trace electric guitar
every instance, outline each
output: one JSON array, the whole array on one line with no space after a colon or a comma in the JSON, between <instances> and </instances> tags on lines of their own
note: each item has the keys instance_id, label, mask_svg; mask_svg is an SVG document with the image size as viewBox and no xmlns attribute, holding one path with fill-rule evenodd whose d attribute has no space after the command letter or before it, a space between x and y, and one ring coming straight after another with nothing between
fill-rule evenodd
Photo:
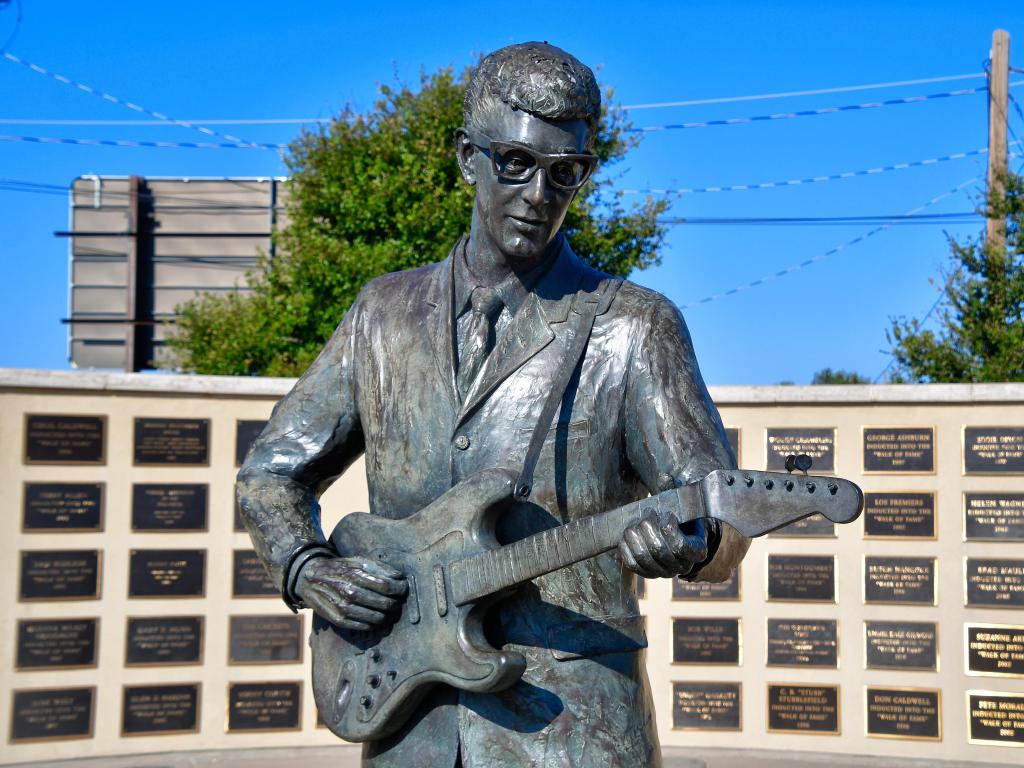
<instances>
[{"instance_id":1,"label":"electric guitar","mask_svg":"<svg viewBox=\"0 0 1024 768\"><path fill-rule=\"evenodd\" d=\"M324 723L336 735L355 742L380 739L398 730L434 683L444 683L466 691L487 692L508 688L520 679L526 667L522 654L492 647L483 636L482 619L485 610L513 586L616 548L627 528L652 515L660 526L713 516L747 537L760 536L817 512L836 523L853 522L863 507L863 494L857 485L839 478L744 470L715 470L699 481L596 515L584 517L501 546L494 535L496 521L511 498L516 472L493 468L472 476L411 517L395 520L360 512L343 517L330 538L339 555L373 558L405 572L409 590L395 623L383 629L360 631L340 629L315 615L312 640L314 697Z\"/></svg>"}]
</instances>

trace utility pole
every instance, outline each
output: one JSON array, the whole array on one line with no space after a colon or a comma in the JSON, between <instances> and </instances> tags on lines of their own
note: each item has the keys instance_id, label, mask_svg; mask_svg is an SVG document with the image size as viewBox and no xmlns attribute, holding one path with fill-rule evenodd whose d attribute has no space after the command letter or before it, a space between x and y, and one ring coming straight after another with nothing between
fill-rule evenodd
<instances>
[{"instance_id":1,"label":"utility pole","mask_svg":"<svg viewBox=\"0 0 1024 768\"><path fill-rule=\"evenodd\" d=\"M1003 177L1007 171L1007 143L1009 56L1010 39L1007 30L996 30L993 34L990 56L989 87L989 126L987 186L989 198L993 196L1001 196L1004 192ZM986 240L992 246L1002 248L1005 242L1005 223L1002 219L990 217L987 219Z\"/></svg>"}]
</instances>

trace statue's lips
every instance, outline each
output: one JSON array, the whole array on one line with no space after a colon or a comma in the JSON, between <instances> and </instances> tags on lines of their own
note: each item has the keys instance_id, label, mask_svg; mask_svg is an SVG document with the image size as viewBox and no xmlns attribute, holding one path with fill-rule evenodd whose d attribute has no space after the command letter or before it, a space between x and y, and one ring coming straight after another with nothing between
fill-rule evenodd
<instances>
[{"instance_id":1,"label":"statue's lips","mask_svg":"<svg viewBox=\"0 0 1024 768\"><path fill-rule=\"evenodd\" d=\"M546 220L542 219L537 219L525 218L514 216L507 216L513 223L523 227L536 229L540 228L546 224Z\"/></svg>"}]
</instances>

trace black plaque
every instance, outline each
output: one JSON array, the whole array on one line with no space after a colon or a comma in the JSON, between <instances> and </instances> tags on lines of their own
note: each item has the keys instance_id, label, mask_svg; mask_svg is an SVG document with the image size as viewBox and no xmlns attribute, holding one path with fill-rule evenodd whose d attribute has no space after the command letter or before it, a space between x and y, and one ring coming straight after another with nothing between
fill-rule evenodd
<instances>
[{"instance_id":1,"label":"black plaque","mask_svg":"<svg viewBox=\"0 0 1024 768\"><path fill-rule=\"evenodd\" d=\"M101 555L99 550L36 550L21 552L19 596L20 601L53 600L98 599L100 592L100 565Z\"/></svg>"},{"instance_id":2,"label":"black plaque","mask_svg":"<svg viewBox=\"0 0 1024 768\"><path fill-rule=\"evenodd\" d=\"M834 471L835 463L835 428L789 427L785 428L767 428L766 436L767 471L785 471L785 461L787 456L795 454L806 454L812 458L813 464L810 473L815 474Z\"/></svg>"},{"instance_id":3,"label":"black plaque","mask_svg":"<svg viewBox=\"0 0 1024 768\"><path fill-rule=\"evenodd\" d=\"M241 598L258 597L280 597L280 589L275 585L254 551L236 549L233 553L232 584L232 596Z\"/></svg>"},{"instance_id":4,"label":"black plaque","mask_svg":"<svg viewBox=\"0 0 1024 768\"><path fill-rule=\"evenodd\" d=\"M809 538L836 538L835 524L819 514L815 514L784 526L769 534L769 537L790 538L804 537Z\"/></svg>"},{"instance_id":5,"label":"black plaque","mask_svg":"<svg viewBox=\"0 0 1024 768\"><path fill-rule=\"evenodd\" d=\"M25 483L23 502L23 530L27 532L41 531L66 532L101 531L103 526L103 483Z\"/></svg>"},{"instance_id":6,"label":"black plaque","mask_svg":"<svg viewBox=\"0 0 1024 768\"><path fill-rule=\"evenodd\" d=\"M935 472L935 444L933 427L863 427L863 472L868 473L930 474Z\"/></svg>"},{"instance_id":7,"label":"black plaque","mask_svg":"<svg viewBox=\"0 0 1024 768\"><path fill-rule=\"evenodd\" d=\"M301 704L302 682L272 681L274 682L234 683L229 684L228 722L228 732L280 730L297 730L301 728Z\"/></svg>"},{"instance_id":8,"label":"black plaque","mask_svg":"<svg viewBox=\"0 0 1024 768\"><path fill-rule=\"evenodd\" d=\"M937 671L938 662L937 629L935 623L928 622L880 621L866 621L864 625L865 639L865 668L870 669L889 669L923 671Z\"/></svg>"},{"instance_id":9,"label":"black plaque","mask_svg":"<svg viewBox=\"0 0 1024 768\"><path fill-rule=\"evenodd\" d=\"M57 669L95 667L97 658L97 618L65 619L24 619L18 621L17 632L16 667L20 669Z\"/></svg>"},{"instance_id":10,"label":"black plaque","mask_svg":"<svg viewBox=\"0 0 1024 768\"><path fill-rule=\"evenodd\" d=\"M203 618L199 616L160 616L156 617L131 617L127 618L125 666L134 666L198 664L202 662L203 632Z\"/></svg>"},{"instance_id":11,"label":"black plaque","mask_svg":"<svg viewBox=\"0 0 1024 768\"><path fill-rule=\"evenodd\" d=\"M838 668L838 624L837 620L821 619L769 619L767 621L767 650L766 665L771 666L793 666Z\"/></svg>"},{"instance_id":12,"label":"black plaque","mask_svg":"<svg viewBox=\"0 0 1024 768\"><path fill-rule=\"evenodd\" d=\"M967 558L966 563L966 606L973 607L1024 608L1024 559L995 559Z\"/></svg>"},{"instance_id":13,"label":"black plaque","mask_svg":"<svg viewBox=\"0 0 1024 768\"><path fill-rule=\"evenodd\" d=\"M194 683L178 684L125 686L123 690L122 717L122 736L163 735L199 732L199 683Z\"/></svg>"},{"instance_id":14,"label":"black plaque","mask_svg":"<svg viewBox=\"0 0 1024 768\"><path fill-rule=\"evenodd\" d=\"M28 464L82 464L101 465L106 463L105 446L106 416L94 416L48 414L26 414L24 462Z\"/></svg>"},{"instance_id":15,"label":"black plaque","mask_svg":"<svg viewBox=\"0 0 1024 768\"><path fill-rule=\"evenodd\" d=\"M701 682L688 681L673 683L673 728L683 730L742 731L741 717L742 707L741 684L726 682Z\"/></svg>"},{"instance_id":16,"label":"black plaque","mask_svg":"<svg viewBox=\"0 0 1024 768\"><path fill-rule=\"evenodd\" d=\"M234 501L233 510L233 530L236 532L247 532L242 519L240 507L236 498Z\"/></svg>"},{"instance_id":17,"label":"black plaque","mask_svg":"<svg viewBox=\"0 0 1024 768\"><path fill-rule=\"evenodd\" d=\"M133 488L132 501L132 529L138 531L168 532L183 531L207 531L207 508L208 486L204 484L134 484Z\"/></svg>"},{"instance_id":18,"label":"black plaque","mask_svg":"<svg viewBox=\"0 0 1024 768\"><path fill-rule=\"evenodd\" d=\"M836 593L835 570L836 561L834 555L794 555L768 554L768 580L767 599L771 601L791 601L834 602Z\"/></svg>"},{"instance_id":19,"label":"black plaque","mask_svg":"<svg viewBox=\"0 0 1024 768\"><path fill-rule=\"evenodd\" d=\"M678 578L672 579L672 600L680 600L739 601L741 593L741 571L738 567L731 574L725 582L691 582Z\"/></svg>"},{"instance_id":20,"label":"black plaque","mask_svg":"<svg viewBox=\"0 0 1024 768\"><path fill-rule=\"evenodd\" d=\"M168 465L207 466L209 462L209 419L159 418L137 417L134 421L134 465Z\"/></svg>"},{"instance_id":21,"label":"black plaque","mask_svg":"<svg viewBox=\"0 0 1024 768\"><path fill-rule=\"evenodd\" d=\"M740 429L735 427L726 427L725 431L728 443L732 449L737 461L738 466L742 466L742 463L740 451Z\"/></svg>"},{"instance_id":22,"label":"black plaque","mask_svg":"<svg viewBox=\"0 0 1024 768\"><path fill-rule=\"evenodd\" d=\"M303 621L301 615L272 615L232 616L230 620L229 647L229 664L239 664L298 663L302 661L303 635Z\"/></svg>"},{"instance_id":23,"label":"black plaque","mask_svg":"<svg viewBox=\"0 0 1024 768\"><path fill-rule=\"evenodd\" d=\"M935 689L897 688L869 687L865 689L866 712L866 735L870 737L915 740L941 741L941 714L940 691Z\"/></svg>"},{"instance_id":24,"label":"black plaque","mask_svg":"<svg viewBox=\"0 0 1024 768\"><path fill-rule=\"evenodd\" d=\"M864 556L864 599L866 603L888 603L920 605L936 605L936 562L934 558Z\"/></svg>"},{"instance_id":25,"label":"black plaque","mask_svg":"<svg viewBox=\"0 0 1024 768\"><path fill-rule=\"evenodd\" d=\"M129 582L129 598L158 598L203 597L205 593L205 550L183 549L139 549L130 551Z\"/></svg>"},{"instance_id":26,"label":"black plaque","mask_svg":"<svg viewBox=\"0 0 1024 768\"><path fill-rule=\"evenodd\" d=\"M965 474L1024 474L1024 426L983 426L979 427L965 426L963 437L963 461Z\"/></svg>"},{"instance_id":27,"label":"black plaque","mask_svg":"<svg viewBox=\"0 0 1024 768\"><path fill-rule=\"evenodd\" d=\"M1024 747L1024 694L986 691L967 691L969 729L968 742L972 744L983 744Z\"/></svg>"},{"instance_id":28,"label":"black plaque","mask_svg":"<svg viewBox=\"0 0 1024 768\"><path fill-rule=\"evenodd\" d=\"M783 732L840 735L839 695L839 687L827 685L777 684L769 682L767 693L767 731L774 733Z\"/></svg>"},{"instance_id":29,"label":"black plaque","mask_svg":"<svg viewBox=\"0 0 1024 768\"><path fill-rule=\"evenodd\" d=\"M238 420L236 423L236 466L241 466L252 443L258 436L266 424L266 420Z\"/></svg>"},{"instance_id":30,"label":"black plaque","mask_svg":"<svg viewBox=\"0 0 1024 768\"><path fill-rule=\"evenodd\" d=\"M1002 492L970 492L964 494L964 539L970 541L1024 541L1024 493Z\"/></svg>"},{"instance_id":31,"label":"black plaque","mask_svg":"<svg viewBox=\"0 0 1024 768\"><path fill-rule=\"evenodd\" d=\"M711 664L740 665L740 651L741 647L739 618L684 618L673 620L673 663L684 664Z\"/></svg>"},{"instance_id":32,"label":"black plaque","mask_svg":"<svg viewBox=\"0 0 1024 768\"><path fill-rule=\"evenodd\" d=\"M13 692L10 737L11 743L86 738L92 737L93 726L95 687L78 687L78 688L17 690Z\"/></svg>"},{"instance_id":33,"label":"black plaque","mask_svg":"<svg viewBox=\"0 0 1024 768\"><path fill-rule=\"evenodd\" d=\"M978 624L965 624L965 643L966 673L972 675L999 676L1024 678L1024 625Z\"/></svg>"},{"instance_id":34,"label":"black plaque","mask_svg":"<svg viewBox=\"0 0 1024 768\"><path fill-rule=\"evenodd\" d=\"M934 492L866 492L863 516L864 526L864 537L869 538L890 538L905 539L909 538L932 539L936 538L936 512Z\"/></svg>"}]
</instances>

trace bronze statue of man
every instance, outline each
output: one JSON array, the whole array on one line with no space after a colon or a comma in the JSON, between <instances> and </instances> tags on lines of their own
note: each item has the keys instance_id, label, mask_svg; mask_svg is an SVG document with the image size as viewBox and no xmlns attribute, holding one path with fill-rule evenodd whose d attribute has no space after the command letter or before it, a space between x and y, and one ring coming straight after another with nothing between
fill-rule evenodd
<instances>
[{"instance_id":1,"label":"bronze statue of man","mask_svg":"<svg viewBox=\"0 0 1024 768\"><path fill-rule=\"evenodd\" d=\"M499 538L507 542L699 479L714 469L736 467L723 427L699 372L689 334L676 307L658 293L625 281L592 319L577 365L562 365L571 336L579 333L578 299L608 279L576 257L559 229L577 191L596 167L592 152L600 114L600 93L592 71L566 52L542 42L503 47L483 59L471 78L454 147L464 181L476 189L470 231L441 263L379 277L367 284L316 361L278 405L239 473L237 496L256 549L291 608L312 608L321 621L354 633L388 626L408 589L402 572L373 561L336 555L321 530L317 497L361 454L365 454L371 513L394 519L408 518L481 469L523 466L531 441L540 447L528 500L511 504L499 523ZM661 764L642 651L647 646L632 574L719 582L731 575L750 541L711 520L660 528L648 519L626 530L618 549L531 580L493 607L484 628L491 643L525 655L526 673L506 691L474 694L439 684L398 733L364 745L363 765L378 768L417 766L616 766L636 768ZM540 440L531 440L552 391L559 405ZM565 383L557 379L562 366L572 373Z\"/></svg>"}]
</instances>

